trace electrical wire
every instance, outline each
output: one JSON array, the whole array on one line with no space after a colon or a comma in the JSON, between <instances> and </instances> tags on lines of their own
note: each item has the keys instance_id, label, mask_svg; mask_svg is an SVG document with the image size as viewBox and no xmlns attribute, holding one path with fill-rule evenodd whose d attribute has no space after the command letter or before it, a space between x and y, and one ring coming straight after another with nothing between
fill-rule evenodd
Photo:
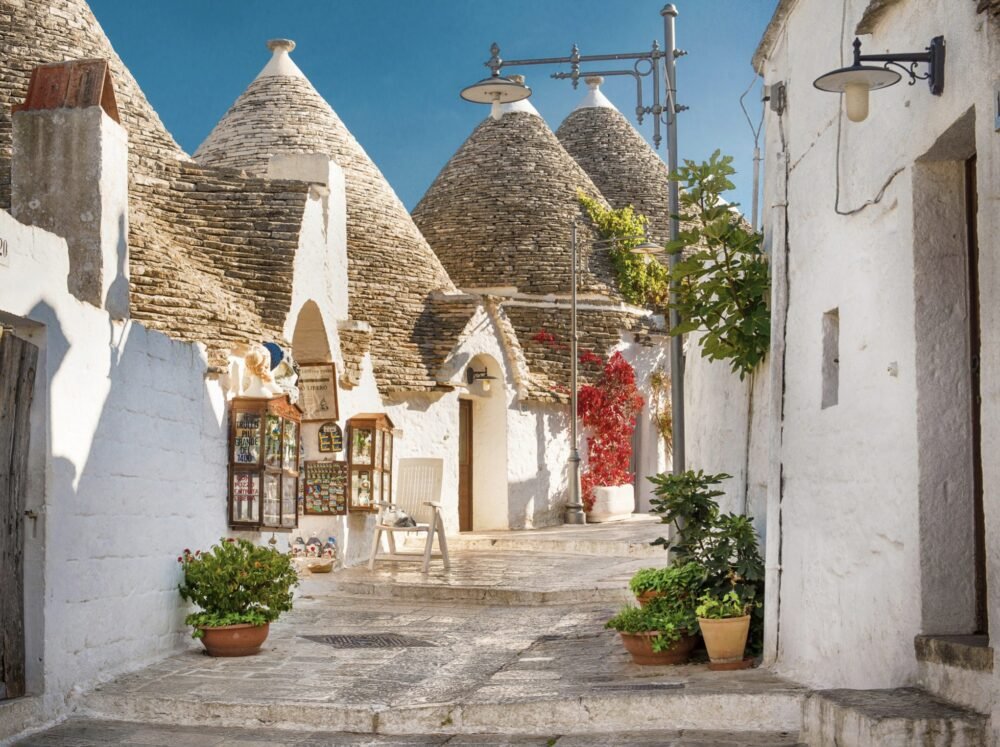
<instances>
[{"instance_id":1,"label":"electrical wire","mask_svg":"<svg viewBox=\"0 0 1000 747\"><path fill-rule=\"evenodd\" d=\"M861 212L868 207L878 204L883 198L888 188L899 174L904 171L906 167L898 167L886 180L874 198L866 201L858 207L848 210L842 210L840 206L841 190L841 158L843 119L843 112L838 103L837 132L835 156L835 202L834 209L836 214L843 216L850 216ZM844 52L846 41L846 21L848 0L844 0L842 18L840 44L840 68L845 66Z\"/></svg>"}]
</instances>

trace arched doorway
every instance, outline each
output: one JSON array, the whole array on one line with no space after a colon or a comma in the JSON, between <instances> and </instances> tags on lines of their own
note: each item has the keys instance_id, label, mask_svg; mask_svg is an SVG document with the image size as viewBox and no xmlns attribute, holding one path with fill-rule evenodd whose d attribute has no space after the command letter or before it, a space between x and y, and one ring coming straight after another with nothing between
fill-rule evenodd
<instances>
[{"instance_id":1,"label":"arched doorway","mask_svg":"<svg viewBox=\"0 0 1000 747\"><path fill-rule=\"evenodd\" d=\"M459 525L461 531L478 531L509 528L507 464L507 393L502 370L495 359L487 355L479 355L472 359L468 367L474 374L468 389L468 395L459 400Z\"/></svg>"}]
</instances>

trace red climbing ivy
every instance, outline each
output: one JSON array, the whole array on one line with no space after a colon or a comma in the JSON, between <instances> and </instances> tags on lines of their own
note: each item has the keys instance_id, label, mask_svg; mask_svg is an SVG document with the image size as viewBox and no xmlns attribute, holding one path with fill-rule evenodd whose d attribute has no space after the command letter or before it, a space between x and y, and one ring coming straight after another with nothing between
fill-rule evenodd
<instances>
[{"instance_id":1,"label":"red climbing ivy","mask_svg":"<svg viewBox=\"0 0 1000 747\"><path fill-rule=\"evenodd\" d=\"M578 415L587 433L587 464L581 476L582 498L586 510L590 512L594 503L594 488L631 484L635 476L629 470L632 453L632 436L638 415L644 403L636 384L634 369L618 351L606 358L588 350L578 353L581 364L599 372L594 383L582 385L578 393ZM556 349L566 348L551 334L543 329L533 337L534 341Z\"/></svg>"},{"instance_id":2,"label":"red climbing ivy","mask_svg":"<svg viewBox=\"0 0 1000 747\"><path fill-rule=\"evenodd\" d=\"M587 466L581 477L583 500L586 509L591 511L594 501L594 487L632 484L634 476L629 470L632 453L632 437L637 417L644 403L635 382L635 371L618 351L605 361L591 352L586 354L604 364L596 384L581 387L578 396L578 413L582 423L588 430L587 444L588 454ZM585 353L579 356L584 363Z\"/></svg>"}]
</instances>

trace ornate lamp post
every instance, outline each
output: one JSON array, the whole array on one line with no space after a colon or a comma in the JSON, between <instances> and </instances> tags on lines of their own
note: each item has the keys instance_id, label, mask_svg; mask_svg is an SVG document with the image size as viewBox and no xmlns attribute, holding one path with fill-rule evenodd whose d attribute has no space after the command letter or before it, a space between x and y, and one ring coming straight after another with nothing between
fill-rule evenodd
<instances>
[{"instance_id":1,"label":"ornate lamp post","mask_svg":"<svg viewBox=\"0 0 1000 747\"><path fill-rule=\"evenodd\" d=\"M669 173L674 174L678 168L677 135L677 114L689 108L676 103L676 59L687 53L675 47L675 22L678 12L674 5L666 4L661 11L664 27L664 46L654 41L649 52L596 55L580 55L578 47L573 45L570 56L512 60L503 60L496 42L491 47L491 57L484 63L491 71L491 76L463 89L460 95L467 101L492 104L496 117L501 104L527 99L531 94L530 89L515 80L500 75L504 68L532 65L570 65L570 71L551 74L554 79L570 79L575 89L580 78L591 76L631 76L636 82L636 116L640 124L646 115L653 115L653 143L658 149L662 139L661 124L666 126ZM684 404L683 397L683 339L675 335L670 342L671 404L673 415L673 439L672 462L673 471L676 475L685 470ZM579 503L579 457L576 432L576 329L575 297L576 291L576 227L573 231L573 395L571 481L575 492L567 509L567 523L583 523L582 507ZM671 179L668 186L669 238L674 241L679 237L679 185ZM632 61L632 68L607 70L581 70L581 63ZM680 324L679 314L673 306L677 299L677 285L671 280L669 322L671 330ZM653 103L649 107L643 104L643 85L646 78L652 78ZM671 271L680 259L676 253L668 258Z\"/></svg>"}]
</instances>

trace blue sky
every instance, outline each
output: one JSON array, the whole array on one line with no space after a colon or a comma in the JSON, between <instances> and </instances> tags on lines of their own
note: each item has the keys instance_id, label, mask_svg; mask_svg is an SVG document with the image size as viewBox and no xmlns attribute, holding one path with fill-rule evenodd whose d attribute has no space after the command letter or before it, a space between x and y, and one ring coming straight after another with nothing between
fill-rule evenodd
<instances>
[{"instance_id":1,"label":"blue sky","mask_svg":"<svg viewBox=\"0 0 1000 747\"><path fill-rule=\"evenodd\" d=\"M292 57L346 123L411 210L443 166L489 109L459 100L459 89L485 76L490 43L497 40L505 58L564 56L576 42L584 55L648 50L653 38L662 39L661 0L510 0L500 3L465 0L337 0L286 2L267 0L89 0L95 14L172 134L191 153L268 60L266 39L285 36L298 42ZM734 156L738 170L735 198L749 210L753 139L737 99L755 77L749 61L777 0L674 0L680 14L677 21L678 46L690 53L678 62L678 102L692 107L679 118L680 158L705 159L716 147ZM534 91L532 102L554 131L583 95L584 84L575 92L568 81L553 81L547 76L558 69L536 66L504 71L524 73ZM634 122L634 83L621 76L605 85L605 93ZM759 88L746 99L756 121L760 111ZM648 119L638 130L650 140L653 128Z\"/></svg>"}]
</instances>

